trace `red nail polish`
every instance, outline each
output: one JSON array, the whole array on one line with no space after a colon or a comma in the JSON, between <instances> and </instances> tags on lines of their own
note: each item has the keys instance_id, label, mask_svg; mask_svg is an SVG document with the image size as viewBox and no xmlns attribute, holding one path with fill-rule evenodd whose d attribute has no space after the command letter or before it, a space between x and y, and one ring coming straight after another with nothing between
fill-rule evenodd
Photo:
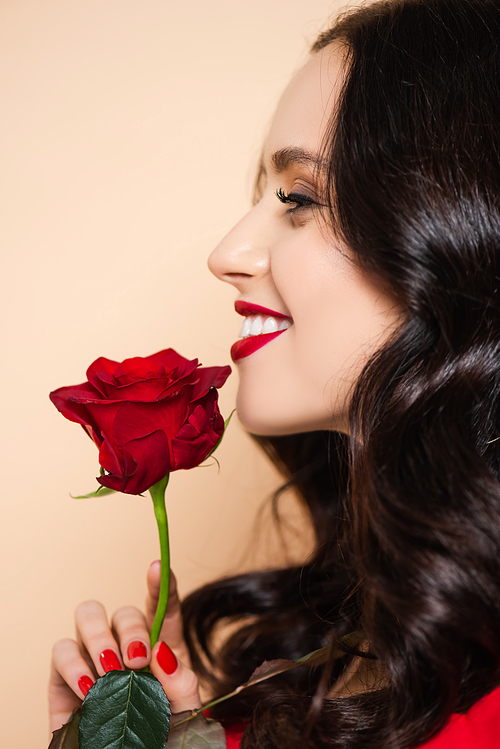
<instances>
[{"instance_id":1,"label":"red nail polish","mask_svg":"<svg viewBox=\"0 0 500 749\"><path fill-rule=\"evenodd\" d=\"M144 643L140 641L134 641L129 644L127 651L128 660L132 660L138 658L143 658L147 657L147 649Z\"/></svg>"},{"instance_id":2,"label":"red nail polish","mask_svg":"<svg viewBox=\"0 0 500 749\"><path fill-rule=\"evenodd\" d=\"M122 667L118 658L115 652L110 649L106 649L99 656L101 665L106 673L115 670L122 670Z\"/></svg>"},{"instance_id":3,"label":"red nail polish","mask_svg":"<svg viewBox=\"0 0 500 749\"><path fill-rule=\"evenodd\" d=\"M89 676L85 675L78 680L78 686L81 691L85 697L90 689L93 685L93 680Z\"/></svg>"},{"instance_id":4,"label":"red nail polish","mask_svg":"<svg viewBox=\"0 0 500 749\"><path fill-rule=\"evenodd\" d=\"M160 666L164 672L168 675L172 674L177 670L178 664L176 657L170 648L163 642L161 642L158 649L156 656L157 661Z\"/></svg>"}]
</instances>

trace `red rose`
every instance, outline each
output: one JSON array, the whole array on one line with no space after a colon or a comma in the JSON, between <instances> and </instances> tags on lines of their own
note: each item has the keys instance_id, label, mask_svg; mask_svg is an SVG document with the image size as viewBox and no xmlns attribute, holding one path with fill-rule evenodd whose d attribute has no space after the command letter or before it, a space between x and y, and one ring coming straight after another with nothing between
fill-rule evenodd
<instances>
[{"instance_id":1,"label":"red rose","mask_svg":"<svg viewBox=\"0 0 500 749\"><path fill-rule=\"evenodd\" d=\"M224 423L217 404L218 397L217 388L223 385L231 371L230 366L201 368L197 359L189 361L170 348L150 356L131 358L119 363L102 357L93 362L87 370L87 382L77 386L59 388L50 394L50 398L58 410L68 419L82 425L99 448L99 462L107 473L97 479L99 483L114 490L132 494L141 494L173 470L192 468L203 461L215 446L223 433Z\"/></svg>"}]
</instances>

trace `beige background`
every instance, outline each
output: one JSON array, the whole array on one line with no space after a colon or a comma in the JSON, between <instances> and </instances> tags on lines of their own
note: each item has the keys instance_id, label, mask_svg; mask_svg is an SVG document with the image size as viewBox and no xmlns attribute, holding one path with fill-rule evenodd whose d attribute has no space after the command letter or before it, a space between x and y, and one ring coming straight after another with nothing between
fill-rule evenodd
<instances>
[{"instance_id":1,"label":"beige background","mask_svg":"<svg viewBox=\"0 0 500 749\"><path fill-rule=\"evenodd\" d=\"M145 568L157 553L156 531L149 499L118 495L98 500L75 501L68 494L93 490L97 452L80 429L61 418L47 398L50 389L83 381L86 366L99 355L120 359L133 355L146 355L169 346L208 365L229 363L229 345L236 340L239 323L232 307L235 293L211 277L204 262L211 249L249 205L253 168L277 97L336 4L330 0L61 0L0 0L1 112L0 122L1 180L2 461L0 679L1 746L17 749L46 747L45 690L52 641L73 632L72 611L80 600L91 597L103 600L111 609L124 603L143 604ZM219 453L222 472L209 468L174 474L168 492L173 561L183 592L218 574L265 562L273 555L267 520L255 537L256 551L248 543L257 506L279 481L236 422ZM237 378L233 374L221 397L223 414L233 407Z\"/></svg>"}]
</instances>

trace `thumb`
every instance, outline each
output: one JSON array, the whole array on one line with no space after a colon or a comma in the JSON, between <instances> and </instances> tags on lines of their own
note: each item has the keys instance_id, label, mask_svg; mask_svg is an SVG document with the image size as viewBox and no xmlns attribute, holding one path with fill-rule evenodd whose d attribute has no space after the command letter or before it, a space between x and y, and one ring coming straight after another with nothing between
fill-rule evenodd
<instances>
[{"instance_id":1,"label":"thumb","mask_svg":"<svg viewBox=\"0 0 500 749\"><path fill-rule=\"evenodd\" d=\"M157 608L160 592L161 568L161 564L160 560L156 560L150 564L147 574L147 588L148 592L146 602L146 611L149 628L152 625ZM169 601L168 612L177 614L180 609L180 603L178 594L176 577L171 569L170 572Z\"/></svg>"},{"instance_id":2,"label":"thumb","mask_svg":"<svg viewBox=\"0 0 500 749\"><path fill-rule=\"evenodd\" d=\"M150 667L151 671L160 682L171 703L172 712L176 713L199 708L201 704L198 681L194 672L177 659L173 652L165 642L159 641L153 649Z\"/></svg>"}]
</instances>

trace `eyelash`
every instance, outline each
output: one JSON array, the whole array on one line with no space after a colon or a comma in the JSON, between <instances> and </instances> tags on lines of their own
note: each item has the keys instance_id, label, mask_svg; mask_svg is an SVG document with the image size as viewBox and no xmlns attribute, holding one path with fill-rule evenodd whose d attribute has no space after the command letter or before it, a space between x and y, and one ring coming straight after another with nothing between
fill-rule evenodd
<instances>
[{"instance_id":1,"label":"eyelash","mask_svg":"<svg viewBox=\"0 0 500 749\"><path fill-rule=\"evenodd\" d=\"M316 203L314 199L306 195L292 192L287 194L285 194L282 188L278 188L275 193L277 198L284 204L294 204L296 208L290 208L286 213L292 213L302 208L307 207Z\"/></svg>"}]
</instances>

